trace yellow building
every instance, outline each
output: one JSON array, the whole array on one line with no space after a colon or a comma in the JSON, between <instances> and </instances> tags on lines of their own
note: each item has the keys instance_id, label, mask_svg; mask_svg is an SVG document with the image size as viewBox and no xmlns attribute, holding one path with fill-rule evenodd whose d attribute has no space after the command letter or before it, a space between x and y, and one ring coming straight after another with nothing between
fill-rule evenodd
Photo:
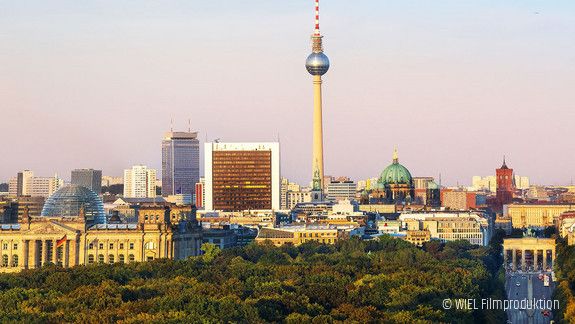
<instances>
[{"instance_id":1,"label":"yellow building","mask_svg":"<svg viewBox=\"0 0 575 324\"><path fill-rule=\"evenodd\" d=\"M406 233L405 240L417 246L421 246L424 245L422 244L431 240L431 233L427 230L407 230Z\"/></svg>"},{"instance_id":2,"label":"yellow building","mask_svg":"<svg viewBox=\"0 0 575 324\"><path fill-rule=\"evenodd\" d=\"M158 258L180 259L199 254L201 243L201 232L194 221L190 221L192 217L191 207L176 207L158 206L140 206L137 223L92 223L82 207L77 216L43 216L31 217L26 210L20 222L13 224L2 224L0 232L0 272L12 272L40 267L47 264L55 264L65 267L95 263L136 262L152 260Z\"/></svg>"},{"instance_id":3,"label":"yellow building","mask_svg":"<svg viewBox=\"0 0 575 324\"><path fill-rule=\"evenodd\" d=\"M365 212L376 212L381 214L382 213L395 213L396 211L396 205L394 204L362 204L360 205L359 206L359 210Z\"/></svg>"},{"instance_id":4,"label":"yellow building","mask_svg":"<svg viewBox=\"0 0 575 324\"><path fill-rule=\"evenodd\" d=\"M261 228L256 238L256 242L261 243L270 240L274 245L279 246L286 244L298 245L303 243L312 241L320 243L333 244L338 240L342 238L343 234L339 232L337 228L326 226L289 226L291 227L279 228Z\"/></svg>"},{"instance_id":5,"label":"yellow building","mask_svg":"<svg viewBox=\"0 0 575 324\"><path fill-rule=\"evenodd\" d=\"M575 204L511 204L506 206L507 214L511 219L513 228L540 227L555 226L560 215L566 211L575 210Z\"/></svg>"}]
</instances>

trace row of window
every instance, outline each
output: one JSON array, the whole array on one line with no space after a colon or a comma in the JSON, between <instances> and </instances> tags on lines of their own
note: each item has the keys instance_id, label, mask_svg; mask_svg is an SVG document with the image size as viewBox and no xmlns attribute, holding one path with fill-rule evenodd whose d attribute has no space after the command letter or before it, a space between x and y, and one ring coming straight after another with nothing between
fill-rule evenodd
<instances>
[{"instance_id":1,"label":"row of window","mask_svg":"<svg viewBox=\"0 0 575 324\"><path fill-rule=\"evenodd\" d=\"M118 247L121 251L125 247L124 243L120 243L119 242ZM99 243L97 248L101 250L104 249L104 243ZM90 243L88 246L89 251L90 250L94 249L94 243ZM134 249L134 243L129 243L128 246L129 249L132 250ZM109 249L114 249L114 243L109 243Z\"/></svg>"},{"instance_id":2,"label":"row of window","mask_svg":"<svg viewBox=\"0 0 575 324\"><path fill-rule=\"evenodd\" d=\"M115 255L109 253L108 258L108 263L112 264L116 262L115 257ZM88 258L88 264L93 264L95 261L95 255L89 253ZM98 257L98 263L104 263L106 262L104 254L99 254ZM118 258L117 262L121 263L125 263L125 256L124 254L120 254L119 256L118 254ZM129 254L128 257L128 261L130 262L134 262L135 260L135 255L133 254Z\"/></svg>"},{"instance_id":3,"label":"row of window","mask_svg":"<svg viewBox=\"0 0 575 324\"><path fill-rule=\"evenodd\" d=\"M9 257L7 254L3 254L2 259L2 261L0 265L2 267L16 267L18 266L19 256L15 254L13 255L12 256L12 262L9 262Z\"/></svg>"},{"instance_id":4,"label":"row of window","mask_svg":"<svg viewBox=\"0 0 575 324\"><path fill-rule=\"evenodd\" d=\"M10 245L8 244L10 243L3 243L2 245L2 249L5 250L9 250ZM13 243L12 248L12 249L17 250L18 248L18 243Z\"/></svg>"}]
</instances>

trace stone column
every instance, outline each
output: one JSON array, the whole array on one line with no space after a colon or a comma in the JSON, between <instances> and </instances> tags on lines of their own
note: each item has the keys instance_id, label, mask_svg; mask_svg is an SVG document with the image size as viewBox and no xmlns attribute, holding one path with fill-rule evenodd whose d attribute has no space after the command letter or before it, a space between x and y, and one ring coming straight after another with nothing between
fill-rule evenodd
<instances>
[{"instance_id":1,"label":"stone column","mask_svg":"<svg viewBox=\"0 0 575 324\"><path fill-rule=\"evenodd\" d=\"M66 240L64 244L63 253L63 258L62 263L64 268L70 267L69 266L69 261L70 245L70 241L68 240Z\"/></svg>"},{"instance_id":2,"label":"stone column","mask_svg":"<svg viewBox=\"0 0 575 324\"><path fill-rule=\"evenodd\" d=\"M552 249L551 252L551 267L552 269L555 262L555 249Z\"/></svg>"},{"instance_id":3,"label":"stone column","mask_svg":"<svg viewBox=\"0 0 575 324\"><path fill-rule=\"evenodd\" d=\"M503 250L504 267L506 269L507 269L508 257L508 250L506 249Z\"/></svg>"},{"instance_id":4,"label":"stone column","mask_svg":"<svg viewBox=\"0 0 575 324\"><path fill-rule=\"evenodd\" d=\"M22 240L20 244L21 244L21 246L18 250L22 251L19 256L18 265L22 269L27 267L28 260L29 256L28 240Z\"/></svg>"},{"instance_id":5,"label":"stone column","mask_svg":"<svg viewBox=\"0 0 575 324\"><path fill-rule=\"evenodd\" d=\"M538 250L536 250L538 249L534 250L534 271L538 271Z\"/></svg>"},{"instance_id":6,"label":"stone column","mask_svg":"<svg viewBox=\"0 0 575 324\"><path fill-rule=\"evenodd\" d=\"M13 267L12 263L13 253L13 240L10 240L9 244L8 242L9 252L8 267Z\"/></svg>"},{"instance_id":7,"label":"stone column","mask_svg":"<svg viewBox=\"0 0 575 324\"><path fill-rule=\"evenodd\" d=\"M547 251L545 248L543 251L543 270L546 271L547 265Z\"/></svg>"},{"instance_id":8,"label":"stone column","mask_svg":"<svg viewBox=\"0 0 575 324\"><path fill-rule=\"evenodd\" d=\"M515 271L517 270L516 259L517 255L516 257L516 252L517 252L515 248L513 248L512 251L512 270Z\"/></svg>"},{"instance_id":9,"label":"stone column","mask_svg":"<svg viewBox=\"0 0 575 324\"><path fill-rule=\"evenodd\" d=\"M77 265L77 242L75 237L73 240L68 240L68 241L70 245L70 249L69 266L72 267Z\"/></svg>"},{"instance_id":10,"label":"stone column","mask_svg":"<svg viewBox=\"0 0 575 324\"><path fill-rule=\"evenodd\" d=\"M526 271L526 250L524 249L522 250L521 263L521 267L522 271Z\"/></svg>"},{"instance_id":11,"label":"stone column","mask_svg":"<svg viewBox=\"0 0 575 324\"><path fill-rule=\"evenodd\" d=\"M32 252L31 254L32 260L33 261L29 262L30 266L29 268L35 268L39 267L39 243L37 240L33 240L32 242L31 240L32 246Z\"/></svg>"},{"instance_id":12,"label":"stone column","mask_svg":"<svg viewBox=\"0 0 575 324\"><path fill-rule=\"evenodd\" d=\"M52 243L52 263L56 265L57 265L57 240L53 240Z\"/></svg>"},{"instance_id":13,"label":"stone column","mask_svg":"<svg viewBox=\"0 0 575 324\"><path fill-rule=\"evenodd\" d=\"M42 254L41 259L40 266L44 266L46 263L48 259L47 249L47 245L48 245L46 240L42 240L41 242L42 246Z\"/></svg>"}]
</instances>

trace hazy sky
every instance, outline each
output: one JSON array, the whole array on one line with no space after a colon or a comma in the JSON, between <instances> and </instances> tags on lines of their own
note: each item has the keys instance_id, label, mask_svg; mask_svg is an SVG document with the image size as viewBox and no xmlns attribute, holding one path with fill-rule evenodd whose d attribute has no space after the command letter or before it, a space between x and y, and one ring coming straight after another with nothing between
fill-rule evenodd
<instances>
[{"instance_id":1,"label":"hazy sky","mask_svg":"<svg viewBox=\"0 0 575 324\"><path fill-rule=\"evenodd\" d=\"M311 178L312 81L303 64L310 51L309 37L313 28L313 0L200 0L68 0L50 1L0 0L0 112L2 148L0 159L0 181L5 181L22 169L33 169L37 175L49 176L56 172L68 180L70 169L89 167L103 169L105 175L120 175L123 169L138 163L161 169L161 138L173 117L175 130L186 130L189 117L194 130L200 131L201 142L221 137L222 141L272 141L281 136L282 175L304 184ZM472 175L492 175L506 153L508 162L517 174L530 176L534 183L568 184L575 175L575 1L427 0L322 0L321 22L325 51L333 64L324 78L324 130L326 175L347 175L359 179L377 176L391 161L393 147L398 145L400 161L416 176L437 176L441 172L444 184L469 183Z\"/></svg>"}]
</instances>

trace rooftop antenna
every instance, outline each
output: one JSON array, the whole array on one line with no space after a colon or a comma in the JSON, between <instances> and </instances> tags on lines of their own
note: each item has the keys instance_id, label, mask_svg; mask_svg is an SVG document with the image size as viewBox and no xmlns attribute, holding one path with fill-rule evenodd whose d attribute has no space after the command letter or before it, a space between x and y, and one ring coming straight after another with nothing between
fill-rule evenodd
<instances>
[{"instance_id":1,"label":"rooftop antenna","mask_svg":"<svg viewBox=\"0 0 575 324\"><path fill-rule=\"evenodd\" d=\"M439 174L439 186L441 189L442 185L442 176L440 172Z\"/></svg>"},{"instance_id":2,"label":"rooftop antenna","mask_svg":"<svg viewBox=\"0 0 575 324\"><path fill-rule=\"evenodd\" d=\"M188 122L188 132L191 132L191 120L189 117Z\"/></svg>"},{"instance_id":3,"label":"rooftop antenna","mask_svg":"<svg viewBox=\"0 0 575 324\"><path fill-rule=\"evenodd\" d=\"M314 35L318 36L320 35L319 18L319 0L315 0L315 26Z\"/></svg>"},{"instance_id":4,"label":"rooftop antenna","mask_svg":"<svg viewBox=\"0 0 575 324\"><path fill-rule=\"evenodd\" d=\"M173 132L173 118L171 118L170 123L170 131Z\"/></svg>"}]
</instances>

